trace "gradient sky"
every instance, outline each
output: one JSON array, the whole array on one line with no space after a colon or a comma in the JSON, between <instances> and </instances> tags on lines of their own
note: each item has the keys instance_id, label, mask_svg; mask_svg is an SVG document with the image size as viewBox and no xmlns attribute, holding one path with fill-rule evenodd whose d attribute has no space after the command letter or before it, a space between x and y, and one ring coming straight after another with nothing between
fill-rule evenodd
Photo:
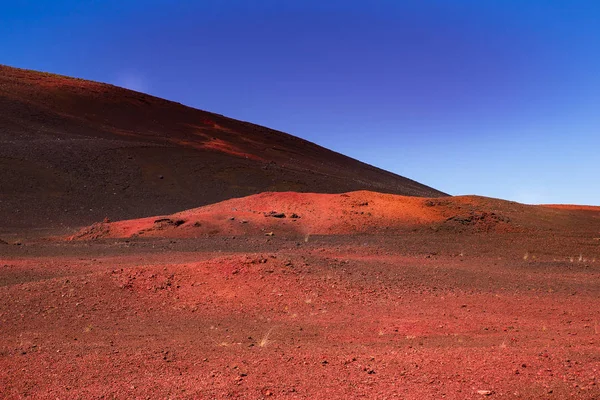
<instances>
[{"instance_id":1,"label":"gradient sky","mask_svg":"<svg viewBox=\"0 0 600 400\"><path fill-rule=\"evenodd\" d=\"M160 0L130 1L125 0L0 1L0 64L46 71L115 84L287 132L366 162L416 180L452 194L476 194L531 203L559 203L600 204L600 1L554 0L339 1L231 0L184 1Z\"/></svg>"}]
</instances>

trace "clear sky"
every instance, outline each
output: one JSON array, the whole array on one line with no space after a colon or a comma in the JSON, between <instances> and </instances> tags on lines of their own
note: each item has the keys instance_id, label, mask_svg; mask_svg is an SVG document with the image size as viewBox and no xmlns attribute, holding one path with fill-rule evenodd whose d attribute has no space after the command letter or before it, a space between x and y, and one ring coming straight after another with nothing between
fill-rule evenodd
<instances>
[{"instance_id":1,"label":"clear sky","mask_svg":"<svg viewBox=\"0 0 600 400\"><path fill-rule=\"evenodd\" d=\"M12 1L0 0L0 63L112 83L236 118L278 129L453 194L476 194L532 203L575 203L600 205L600 1L558 0L393 0L353 1L217 0L195 1L152 0L138 1L119 0Z\"/></svg>"}]
</instances>

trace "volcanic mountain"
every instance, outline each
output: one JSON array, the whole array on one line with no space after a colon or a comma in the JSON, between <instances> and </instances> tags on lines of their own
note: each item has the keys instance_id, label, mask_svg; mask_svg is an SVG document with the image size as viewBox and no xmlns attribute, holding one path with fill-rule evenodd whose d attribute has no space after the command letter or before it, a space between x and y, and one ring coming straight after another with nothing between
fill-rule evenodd
<instances>
[{"instance_id":1,"label":"volcanic mountain","mask_svg":"<svg viewBox=\"0 0 600 400\"><path fill-rule=\"evenodd\" d=\"M164 214L267 191L285 191L331 193L366 190L411 196L439 197L446 194L422 184L366 164L285 133L192 108L145 94L105 84L51 74L0 66L0 227L4 229L36 228L85 225L105 218L122 219Z\"/></svg>"}]
</instances>

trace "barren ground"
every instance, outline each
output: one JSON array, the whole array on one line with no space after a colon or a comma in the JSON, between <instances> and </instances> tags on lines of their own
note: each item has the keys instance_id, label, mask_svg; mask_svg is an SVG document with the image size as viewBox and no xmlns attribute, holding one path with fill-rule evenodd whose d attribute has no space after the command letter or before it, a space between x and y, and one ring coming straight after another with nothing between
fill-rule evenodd
<instances>
[{"instance_id":1,"label":"barren ground","mask_svg":"<svg viewBox=\"0 0 600 400\"><path fill-rule=\"evenodd\" d=\"M264 398L404 398L408 399L523 398L563 398L596 399L600 397L600 247L588 234L575 233L555 239L519 233L467 233L419 231L394 235L332 235L301 238L208 236L194 239L143 238L61 242L43 242L0 246L0 386L4 398Z\"/></svg>"}]
</instances>

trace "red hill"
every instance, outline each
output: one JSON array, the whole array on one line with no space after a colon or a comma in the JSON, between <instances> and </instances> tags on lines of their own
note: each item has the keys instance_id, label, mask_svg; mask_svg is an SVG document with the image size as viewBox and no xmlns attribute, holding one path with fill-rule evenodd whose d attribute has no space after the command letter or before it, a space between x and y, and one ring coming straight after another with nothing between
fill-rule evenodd
<instances>
[{"instance_id":1,"label":"red hill","mask_svg":"<svg viewBox=\"0 0 600 400\"><path fill-rule=\"evenodd\" d=\"M572 232L597 232L600 221L600 208L593 210L568 209L526 205L513 202L476 196L449 197L441 199L411 197L363 191L342 194L286 193L267 193L232 199L215 204L167 215L125 221L97 223L79 232L72 239L147 237L193 238L217 235L271 235L300 237L313 234L324 235L379 234L404 232L422 228L460 233L471 232L522 233L542 234Z\"/></svg>"}]
</instances>

